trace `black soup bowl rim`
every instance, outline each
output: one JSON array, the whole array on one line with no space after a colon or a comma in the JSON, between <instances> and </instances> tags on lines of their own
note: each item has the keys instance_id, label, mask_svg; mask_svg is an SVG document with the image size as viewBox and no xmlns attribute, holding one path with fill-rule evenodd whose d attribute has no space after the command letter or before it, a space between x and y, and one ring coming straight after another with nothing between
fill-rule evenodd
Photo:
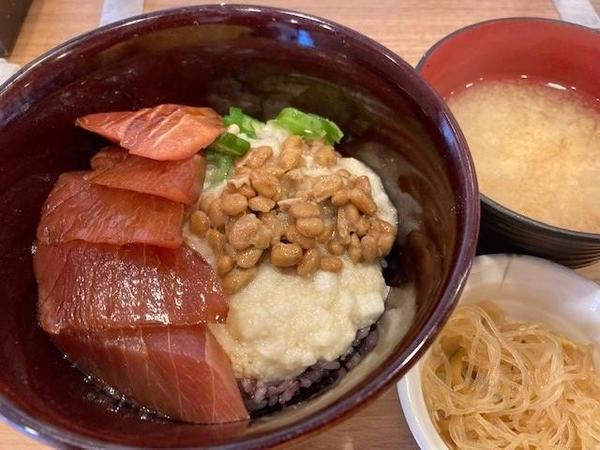
<instances>
[{"instance_id":1,"label":"black soup bowl rim","mask_svg":"<svg viewBox=\"0 0 600 450\"><path fill-rule=\"evenodd\" d=\"M600 34L600 30L598 30L582 25L557 19L529 16L513 16L486 20L470 24L457 29L446 35L434 43L421 57L415 68L420 73L426 61L431 55L435 51L440 47L457 36L472 29L490 25L514 22L529 22L550 23L567 28L575 28L586 32L590 32Z\"/></svg>"},{"instance_id":2,"label":"black soup bowl rim","mask_svg":"<svg viewBox=\"0 0 600 450\"><path fill-rule=\"evenodd\" d=\"M523 225L530 227L533 227L545 233L552 233L565 239L576 240L582 242L586 242L600 244L600 234L571 230L548 224L531 218L515 211L497 202L484 194L480 193L482 203L487 207L498 211L502 214L509 217Z\"/></svg>"},{"instance_id":3,"label":"black soup bowl rim","mask_svg":"<svg viewBox=\"0 0 600 450\"><path fill-rule=\"evenodd\" d=\"M488 196L480 192L481 202L487 207L500 213L523 225L536 228L546 233L551 233L562 238L597 244L600 244L600 233L595 233L572 230L552 225L539 221L517 212L497 202ZM432 45L423 55L416 66L416 70L421 73L427 61L433 54L438 49L459 35L472 29L490 25L514 22L529 22L550 23L562 26L566 28L574 28L600 35L600 30L596 30L582 25L556 19L522 16L510 17L486 20L465 26L454 31L445 36Z\"/></svg>"},{"instance_id":4,"label":"black soup bowl rim","mask_svg":"<svg viewBox=\"0 0 600 450\"><path fill-rule=\"evenodd\" d=\"M292 425L252 437L243 437L234 444L225 445L220 448L260 448L279 444L310 433L336 422L389 385L408 370L424 353L452 312L465 284L475 252L479 227L479 206L477 185L473 165L465 140L452 115L441 97L413 68L396 54L377 42L343 25L304 13L270 7L233 4L214 4L168 9L135 16L96 29L76 37L52 49L26 65L0 87L0 97L15 84L35 77L43 64L66 56L73 52L81 54L114 44L118 41L149 29L161 29L182 25L200 25L204 16L225 20L233 14L238 17L264 15L281 20L294 20L296 24L308 24L325 29L343 39L347 39L348 46L356 46L370 50L371 57L393 71L394 75L387 75L389 82L396 76L403 78L414 90L420 106L438 118L450 131L452 147L459 150L453 162L460 183L456 183L455 199L462 204L456 217L458 231L449 273L443 283L436 303L405 350L378 368L369 380L364 380L345 394L343 398ZM43 422L22 411L0 394L0 416L6 419L12 426L36 439L61 448L69 447L119 449L132 448L87 437Z\"/></svg>"}]
</instances>

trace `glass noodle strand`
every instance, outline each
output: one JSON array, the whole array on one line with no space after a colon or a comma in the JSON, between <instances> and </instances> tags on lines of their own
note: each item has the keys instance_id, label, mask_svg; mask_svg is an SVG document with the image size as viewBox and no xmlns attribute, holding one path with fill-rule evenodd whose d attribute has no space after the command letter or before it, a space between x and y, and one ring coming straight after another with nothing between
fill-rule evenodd
<instances>
[{"instance_id":1,"label":"glass noodle strand","mask_svg":"<svg viewBox=\"0 0 600 450\"><path fill-rule=\"evenodd\" d=\"M434 344L423 369L422 383L428 409L438 431L451 448L466 449L591 449L600 447L600 383L594 365L591 345L576 344L541 324L508 321L500 309L489 303L459 307Z\"/></svg>"}]
</instances>

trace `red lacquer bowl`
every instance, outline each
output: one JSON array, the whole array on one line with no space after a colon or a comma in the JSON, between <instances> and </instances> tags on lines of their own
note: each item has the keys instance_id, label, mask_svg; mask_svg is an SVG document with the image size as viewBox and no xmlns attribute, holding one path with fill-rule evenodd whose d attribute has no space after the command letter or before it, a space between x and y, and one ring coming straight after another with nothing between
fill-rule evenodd
<instances>
[{"instance_id":1,"label":"red lacquer bowl","mask_svg":"<svg viewBox=\"0 0 600 450\"><path fill-rule=\"evenodd\" d=\"M454 91L460 91L468 84L482 79L530 77L556 83L569 88L573 86L587 97L600 108L600 31L560 21L534 18L510 18L489 21L466 27L447 36L432 47L423 57L416 68L422 75L445 99ZM482 238L488 246L487 251L512 251L544 257L574 267L586 265L600 259L600 234L579 232L563 229L540 222L508 209L485 195L481 195L482 209Z\"/></svg>"},{"instance_id":2,"label":"red lacquer bowl","mask_svg":"<svg viewBox=\"0 0 600 450\"><path fill-rule=\"evenodd\" d=\"M110 25L69 41L32 62L0 88L0 348L0 414L14 426L57 447L108 448L194 448L212 446L232 448L263 448L297 438L333 423L358 408L407 371L431 343L455 305L467 275L476 246L479 212L476 182L465 143L442 99L399 57L373 41L343 26L299 13L261 7L212 5L157 12ZM341 152L361 158L382 176L401 217L398 245L388 260L387 283L413 289L417 304L415 318L404 337L381 339L369 363L366 359L337 386L324 395L287 410L244 424L203 426L141 419L136 412L108 401L54 348L36 323L36 286L32 271L31 248L42 202L59 173L88 167L88 159L104 142L74 126L74 118L88 113L140 108L161 103L209 105L223 113L233 104L262 119L271 118L284 106L290 105L331 118L345 131Z\"/></svg>"}]
</instances>

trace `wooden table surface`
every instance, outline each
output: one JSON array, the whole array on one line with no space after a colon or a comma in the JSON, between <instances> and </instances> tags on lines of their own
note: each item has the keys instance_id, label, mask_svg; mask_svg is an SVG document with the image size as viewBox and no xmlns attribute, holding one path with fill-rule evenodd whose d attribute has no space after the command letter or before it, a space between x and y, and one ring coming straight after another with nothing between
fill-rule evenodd
<instances>
[{"instance_id":1,"label":"wooden table surface","mask_svg":"<svg viewBox=\"0 0 600 450\"><path fill-rule=\"evenodd\" d=\"M516 16L559 17L550 0L384 0L377 1L369 0L256 0L250 3L278 6L310 13L336 21L368 35L399 54L412 65L416 65L421 55L433 44L448 33L469 24L494 18ZM290 447L296 449L416 449L417 447L405 422L396 393L395 387L391 387L372 403L333 429ZM9 62L24 64L65 40L98 26L103 0L34 0ZM0 450L39 450L47 448L0 423ZM144 11L151 11L166 8L201 3L214 3L218 2L195 2L172 0L145 0ZM600 264L581 270L585 275L600 281ZM600 12L600 0L593 0L596 10Z\"/></svg>"}]
</instances>

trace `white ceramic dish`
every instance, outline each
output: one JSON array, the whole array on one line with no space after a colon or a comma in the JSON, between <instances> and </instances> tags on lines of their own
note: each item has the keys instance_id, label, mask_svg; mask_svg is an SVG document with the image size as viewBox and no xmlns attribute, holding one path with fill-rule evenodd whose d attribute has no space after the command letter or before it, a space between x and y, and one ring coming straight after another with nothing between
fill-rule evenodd
<instances>
[{"instance_id":1,"label":"white ceramic dish","mask_svg":"<svg viewBox=\"0 0 600 450\"><path fill-rule=\"evenodd\" d=\"M475 258L470 275L459 304L471 304L490 299L504 311L508 317L518 320L537 321L545 322L568 337L581 342L590 342L594 344L596 366L600 368L600 286L582 277L573 271L557 264L542 259L516 255L488 255ZM416 365L398 383L397 388L404 414L413 435L421 449L435 450L448 448L441 439L432 422L427 411L421 386L421 373L424 360L429 356L427 352Z\"/></svg>"}]
</instances>

